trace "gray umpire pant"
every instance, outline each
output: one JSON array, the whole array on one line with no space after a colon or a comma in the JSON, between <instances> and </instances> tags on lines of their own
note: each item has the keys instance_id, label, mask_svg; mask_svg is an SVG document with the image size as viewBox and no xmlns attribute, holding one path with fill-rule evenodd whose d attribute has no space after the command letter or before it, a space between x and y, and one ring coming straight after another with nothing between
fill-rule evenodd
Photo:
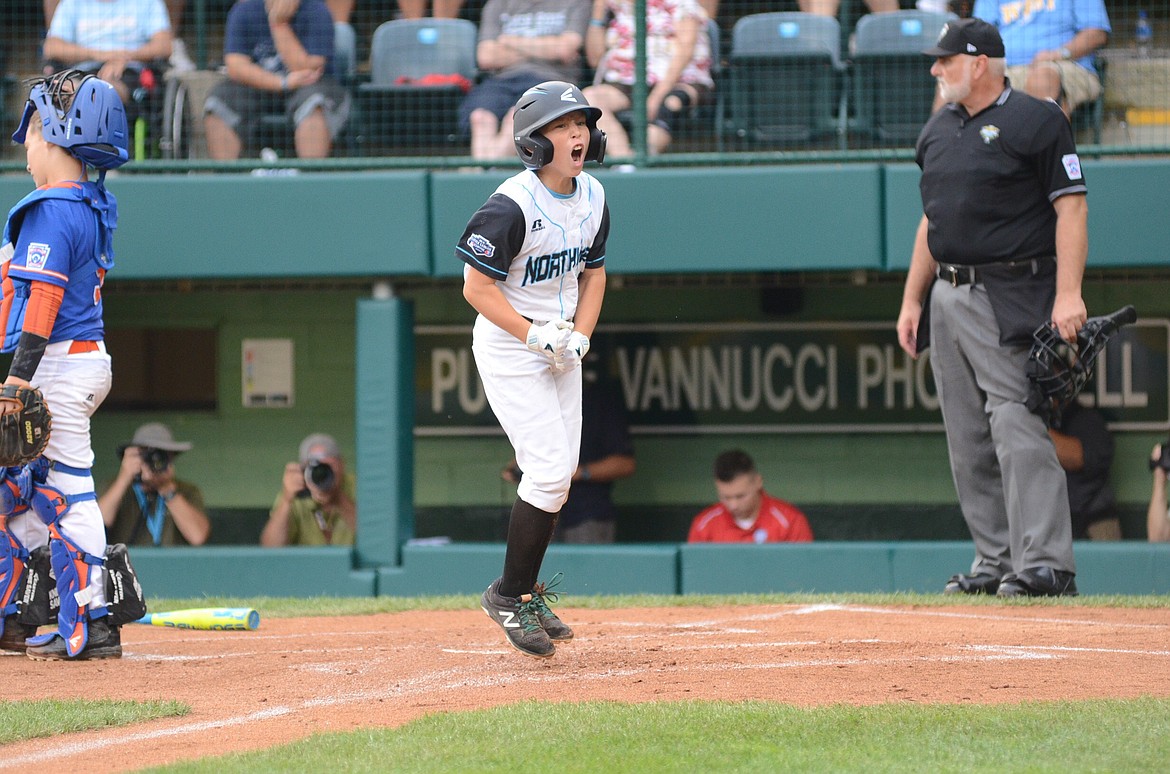
<instances>
[{"instance_id":1,"label":"gray umpire pant","mask_svg":"<svg viewBox=\"0 0 1170 774\"><path fill-rule=\"evenodd\" d=\"M952 474L963 515L975 543L976 555L971 572L997 576L1041 566L1075 573L1066 479L1043 421L1024 406L1029 388L1025 370L1029 347L1002 346L999 342L999 327L983 283L954 286L938 279L932 289L930 313L930 358L945 424Z\"/></svg>"}]
</instances>

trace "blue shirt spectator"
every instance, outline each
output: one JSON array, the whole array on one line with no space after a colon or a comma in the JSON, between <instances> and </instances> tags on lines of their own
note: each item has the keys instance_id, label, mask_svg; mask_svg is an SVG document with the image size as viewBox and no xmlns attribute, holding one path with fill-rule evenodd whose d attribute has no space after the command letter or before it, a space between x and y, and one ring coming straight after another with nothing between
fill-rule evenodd
<instances>
[{"instance_id":1,"label":"blue shirt spectator","mask_svg":"<svg viewBox=\"0 0 1170 774\"><path fill-rule=\"evenodd\" d=\"M1024 0L975 0L972 15L997 26L1004 42L1009 79L1033 96L1056 100L1069 114L1076 105L1096 99L1102 90L1094 60L1095 51L1107 43L1111 27L1103 0L1050 0L1041 4Z\"/></svg>"}]
</instances>

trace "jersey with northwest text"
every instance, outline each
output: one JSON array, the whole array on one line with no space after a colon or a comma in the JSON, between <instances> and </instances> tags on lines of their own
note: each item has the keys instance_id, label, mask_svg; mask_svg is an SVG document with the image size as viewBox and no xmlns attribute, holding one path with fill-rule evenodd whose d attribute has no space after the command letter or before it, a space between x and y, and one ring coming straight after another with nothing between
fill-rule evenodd
<instances>
[{"instance_id":1,"label":"jersey with northwest text","mask_svg":"<svg viewBox=\"0 0 1170 774\"><path fill-rule=\"evenodd\" d=\"M578 299L578 277L584 269L604 267L606 243L609 231L609 215L602 184L584 171L576 177L576 188L573 194L564 197L544 187L535 172L526 170L505 181L470 220L456 248L456 256L467 264L465 271L476 270L498 281L502 293L516 311L531 320L573 319Z\"/></svg>"}]
</instances>

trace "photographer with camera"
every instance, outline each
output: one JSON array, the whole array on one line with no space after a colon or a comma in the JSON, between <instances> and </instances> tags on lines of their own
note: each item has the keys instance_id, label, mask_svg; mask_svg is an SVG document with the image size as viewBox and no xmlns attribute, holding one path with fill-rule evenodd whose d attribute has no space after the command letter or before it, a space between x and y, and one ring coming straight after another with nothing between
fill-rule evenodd
<instances>
[{"instance_id":1,"label":"photographer with camera","mask_svg":"<svg viewBox=\"0 0 1170 774\"><path fill-rule=\"evenodd\" d=\"M194 485L176 478L174 462L177 455L192 448L192 443L175 441L170 429L162 423L148 423L138 428L130 442L118 448L121 464L117 477L100 497L98 503L106 528L108 542L130 545L162 546L203 545L210 535L211 525L205 512L201 491Z\"/></svg>"},{"instance_id":2,"label":"photographer with camera","mask_svg":"<svg viewBox=\"0 0 1170 774\"><path fill-rule=\"evenodd\" d=\"M1147 530L1149 542L1170 542L1170 511L1167 506L1167 479L1170 474L1170 442L1154 445L1149 462L1149 467L1152 473L1152 489L1147 516Z\"/></svg>"},{"instance_id":3,"label":"photographer with camera","mask_svg":"<svg viewBox=\"0 0 1170 774\"><path fill-rule=\"evenodd\" d=\"M281 490L276 499L260 538L261 546L276 547L290 545L350 545L354 543L356 527L355 480L346 473L337 442L330 435L312 434L304 439L300 445L298 462L290 462L285 466Z\"/></svg>"}]
</instances>

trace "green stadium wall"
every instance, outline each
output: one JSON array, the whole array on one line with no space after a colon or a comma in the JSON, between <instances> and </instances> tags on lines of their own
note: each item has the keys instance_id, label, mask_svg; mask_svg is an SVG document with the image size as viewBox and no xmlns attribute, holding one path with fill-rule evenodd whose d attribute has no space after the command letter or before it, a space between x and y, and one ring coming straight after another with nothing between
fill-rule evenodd
<instances>
[{"instance_id":1,"label":"green stadium wall","mask_svg":"<svg viewBox=\"0 0 1170 774\"><path fill-rule=\"evenodd\" d=\"M417 560L406 540L426 525L414 517L447 513L447 525L460 526L460 513L505 512L515 494L497 476L511 452L502 435L413 439L413 453L386 453L361 426L371 414L359 401L361 383L384 384L389 360L406 342L390 346L381 331L401 332L403 314L416 325L470 325L473 314L461 297L453 246L468 216L502 180L503 174L402 172L304 174L275 177L211 174L145 176L123 171L109 181L122 206L115 268L107 283L108 326L210 327L216 331L218 405L214 411L99 412L92 421L99 486L116 473L115 450L142 421L163 421L196 446L180 460L180 474L201 487L221 533L247 544L279 488L280 472L305 433L322 430L334 433L362 482L362 524L392 521L373 547L321 557L270 552L243 545L174 551L140 550L147 580L168 593L205 593L224 584L254 594L294 571L324 593L415 593L452 587L472 591L499 568L499 545L455 542ZM843 164L739 169L600 171L613 215L605 321L617 323L893 321L918 210L917 168L907 164ZM623 514L655 520L668 510L674 532L692 507L710 501L709 460L720 448L741 444L760 460L770 489L800 504L873 512L874 506L934 508L953 514L954 496L941 432L918 433L648 436L635 438L640 472L614 491ZM1094 313L1133 302L1143 316L1170 317L1165 230L1156 216L1170 205L1170 160L1084 161L1090 188L1090 272L1084 295ZM864 564L845 584L860 589L880 580L906 589L961 569L969 562L969 546L926 572L896 568L911 544L833 544L801 555L832 568ZM290 338L295 344L296 405L286 409L249 409L242 406L240 347L245 338ZM583 572L615 564L664 561L677 569L632 585L686 592L719 586L685 560L690 552L669 541L663 551L637 556L635 544L563 555ZM1111 578L1098 588L1166 589L1150 568L1127 585L1123 575L1163 560L1160 547L1085 545L1086 566ZM1131 512L1143 507L1150 487L1144 459L1165 430L1118 433L1113 486ZM799 291L796 303L781 308L752 279L763 274ZM402 306L384 321L373 288L385 282ZM715 576L732 578L738 560L717 552L704 555ZM28 190L27 177L0 177L0 194L14 202ZM641 540L681 541L682 535L635 529ZM265 573L222 571L255 564L258 555ZM459 580L439 583L435 567L451 570ZM375 307L362 324L358 307L373 300ZM614 569L612 587L629 583Z\"/></svg>"}]
</instances>

